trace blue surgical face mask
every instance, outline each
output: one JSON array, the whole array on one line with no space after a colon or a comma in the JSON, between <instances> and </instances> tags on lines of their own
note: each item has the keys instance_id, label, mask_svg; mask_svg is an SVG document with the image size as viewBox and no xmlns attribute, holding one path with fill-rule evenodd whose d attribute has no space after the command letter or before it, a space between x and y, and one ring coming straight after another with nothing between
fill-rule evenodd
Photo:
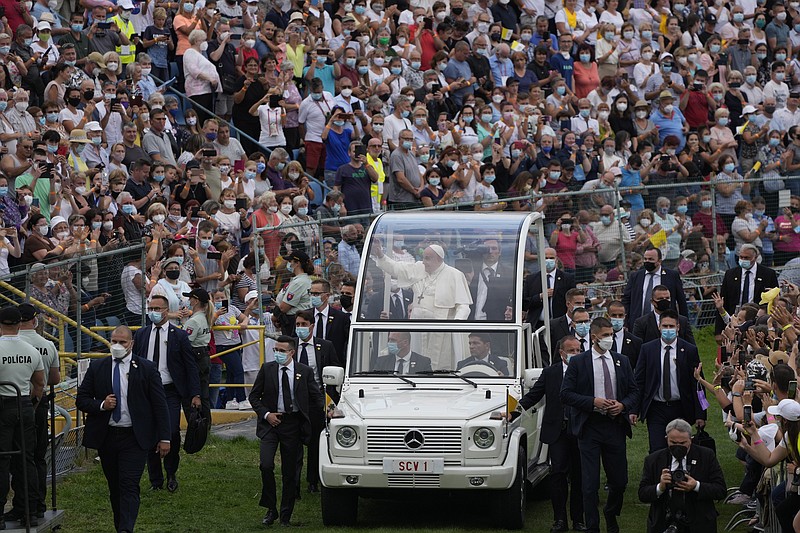
<instances>
[{"instance_id":1,"label":"blue surgical face mask","mask_svg":"<svg viewBox=\"0 0 800 533\"><path fill-rule=\"evenodd\" d=\"M158 311L148 311L147 315L151 322L156 323L160 323L162 320L163 316L162 312Z\"/></svg>"},{"instance_id":2,"label":"blue surgical face mask","mask_svg":"<svg viewBox=\"0 0 800 533\"><path fill-rule=\"evenodd\" d=\"M775 147L779 145L780 141L780 139L778 138L770 138L769 143L770 146Z\"/></svg>"},{"instance_id":3,"label":"blue surgical face mask","mask_svg":"<svg viewBox=\"0 0 800 533\"><path fill-rule=\"evenodd\" d=\"M317 308L321 306L323 302L322 297L318 295L311 295L310 299L312 307Z\"/></svg>"},{"instance_id":4,"label":"blue surgical face mask","mask_svg":"<svg viewBox=\"0 0 800 533\"><path fill-rule=\"evenodd\" d=\"M411 150L413 146L413 142L411 141L403 141L402 143L402 147L407 150Z\"/></svg>"},{"instance_id":5,"label":"blue surgical face mask","mask_svg":"<svg viewBox=\"0 0 800 533\"><path fill-rule=\"evenodd\" d=\"M625 319L623 318L611 318L610 320L612 324L612 327L615 332L618 332L623 329Z\"/></svg>"},{"instance_id":6,"label":"blue surgical face mask","mask_svg":"<svg viewBox=\"0 0 800 533\"><path fill-rule=\"evenodd\" d=\"M590 327L590 323L575 323L575 330L576 334L580 337L586 337L589 333Z\"/></svg>"},{"instance_id":7,"label":"blue surgical face mask","mask_svg":"<svg viewBox=\"0 0 800 533\"><path fill-rule=\"evenodd\" d=\"M358 69L359 74L362 75L366 74L368 71L369 70L367 66L359 66Z\"/></svg>"},{"instance_id":8,"label":"blue surgical face mask","mask_svg":"<svg viewBox=\"0 0 800 533\"><path fill-rule=\"evenodd\" d=\"M557 94L563 96L566 92L566 87L564 86L560 86L556 88L556 90Z\"/></svg>"},{"instance_id":9,"label":"blue surgical face mask","mask_svg":"<svg viewBox=\"0 0 800 533\"><path fill-rule=\"evenodd\" d=\"M395 356L399 353L399 347L398 343L391 341L387 343L387 350L390 355Z\"/></svg>"},{"instance_id":10,"label":"blue surgical face mask","mask_svg":"<svg viewBox=\"0 0 800 533\"><path fill-rule=\"evenodd\" d=\"M212 241L212 239L200 239L199 242L199 247L205 250L209 249L211 245Z\"/></svg>"},{"instance_id":11,"label":"blue surgical face mask","mask_svg":"<svg viewBox=\"0 0 800 533\"><path fill-rule=\"evenodd\" d=\"M97 230L101 229L102 225L102 222L91 222L91 226L92 230Z\"/></svg>"},{"instance_id":12,"label":"blue surgical face mask","mask_svg":"<svg viewBox=\"0 0 800 533\"><path fill-rule=\"evenodd\" d=\"M165 174L155 174L154 173L153 178L156 182L163 182L163 181L165 178Z\"/></svg>"},{"instance_id":13,"label":"blue surgical face mask","mask_svg":"<svg viewBox=\"0 0 800 533\"><path fill-rule=\"evenodd\" d=\"M286 267L288 272L294 272L294 268L292 262L287 262Z\"/></svg>"},{"instance_id":14,"label":"blue surgical face mask","mask_svg":"<svg viewBox=\"0 0 800 533\"><path fill-rule=\"evenodd\" d=\"M567 354L566 359L566 363L569 364L570 362L577 354Z\"/></svg>"},{"instance_id":15,"label":"blue surgical face mask","mask_svg":"<svg viewBox=\"0 0 800 533\"><path fill-rule=\"evenodd\" d=\"M215 310L219 310L222 309L222 302L220 301L218 302L214 302L214 306Z\"/></svg>"},{"instance_id":16,"label":"blue surgical face mask","mask_svg":"<svg viewBox=\"0 0 800 533\"><path fill-rule=\"evenodd\" d=\"M256 170L258 174L259 174L263 173L266 168L266 164L262 162L258 162L257 165Z\"/></svg>"},{"instance_id":17,"label":"blue surgical face mask","mask_svg":"<svg viewBox=\"0 0 800 533\"><path fill-rule=\"evenodd\" d=\"M274 354L274 358L276 362L280 365L284 365L288 360L288 354L287 354L283 352L275 351Z\"/></svg>"},{"instance_id":18,"label":"blue surgical face mask","mask_svg":"<svg viewBox=\"0 0 800 533\"><path fill-rule=\"evenodd\" d=\"M552 272L556 267L556 260L554 259L545 259L545 267L547 272Z\"/></svg>"},{"instance_id":19,"label":"blue surgical face mask","mask_svg":"<svg viewBox=\"0 0 800 533\"><path fill-rule=\"evenodd\" d=\"M686 214L688 210L688 206L684 205L680 205L676 207L676 211L680 214Z\"/></svg>"},{"instance_id":20,"label":"blue surgical face mask","mask_svg":"<svg viewBox=\"0 0 800 533\"><path fill-rule=\"evenodd\" d=\"M46 116L47 121L52 122L57 122L59 117L58 113L47 113ZM58 148L56 145L56 152Z\"/></svg>"},{"instance_id":21,"label":"blue surgical face mask","mask_svg":"<svg viewBox=\"0 0 800 533\"><path fill-rule=\"evenodd\" d=\"M739 265L742 269L747 270L751 268L752 264L751 260L739 259Z\"/></svg>"},{"instance_id":22,"label":"blue surgical face mask","mask_svg":"<svg viewBox=\"0 0 800 533\"><path fill-rule=\"evenodd\" d=\"M7 195L9 190L7 186L3 187L0 187L0 197L3 197Z\"/></svg>"},{"instance_id":23,"label":"blue surgical face mask","mask_svg":"<svg viewBox=\"0 0 800 533\"><path fill-rule=\"evenodd\" d=\"M726 163L724 166L724 171L727 173L731 173L733 172L735 168L735 164L733 163Z\"/></svg>"},{"instance_id":24,"label":"blue surgical face mask","mask_svg":"<svg viewBox=\"0 0 800 533\"><path fill-rule=\"evenodd\" d=\"M256 172L250 171L245 171L244 175L245 175L246 178L250 180L255 179L256 175Z\"/></svg>"},{"instance_id":25,"label":"blue surgical face mask","mask_svg":"<svg viewBox=\"0 0 800 533\"><path fill-rule=\"evenodd\" d=\"M310 328L309 327L305 327L297 326L295 330L297 334L300 339L306 339L308 336L310 332Z\"/></svg>"},{"instance_id":26,"label":"blue surgical face mask","mask_svg":"<svg viewBox=\"0 0 800 533\"><path fill-rule=\"evenodd\" d=\"M496 179L496 175L492 174L493 175L485 175L484 178L484 182L488 184L492 184L495 179Z\"/></svg>"},{"instance_id":27,"label":"blue surgical face mask","mask_svg":"<svg viewBox=\"0 0 800 533\"><path fill-rule=\"evenodd\" d=\"M128 215L132 215L134 213L135 209L134 205L132 204L126 204L122 206L122 210L124 214Z\"/></svg>"},{"instance_id":28,"label":"blue surgical face mask","mask_svg":"<svg viewBox=\"0 0 800 533\"><path fill-rule=\"evenodd\" d=\"M182 256L176 256L173 258L174 262L175 260L180 267L182 265L184 261L184 257Z\"/></svg>"},{"instance_id":29,"label":"blue surgical face mask","mask_svg":"<svg viewBox=\"0 0 800 533\"><path fill-rule=\"evenodd\" d=\"M668 343L674 341L677 336L677 330L673 328L665 328L661 330L661 339Z\"/></svg>"}]
</instances>

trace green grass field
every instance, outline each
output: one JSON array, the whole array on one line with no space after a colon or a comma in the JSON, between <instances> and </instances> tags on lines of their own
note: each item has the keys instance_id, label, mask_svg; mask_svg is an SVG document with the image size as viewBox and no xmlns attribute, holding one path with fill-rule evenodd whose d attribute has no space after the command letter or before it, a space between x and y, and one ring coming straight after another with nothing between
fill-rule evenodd
<instances>
[{"instance_id":1,"label":"green grass field","mask_svg":"<svg viewBox=\"0 0 800 533\"><path fill-rule=\"evenodd\" d=\"M260 490L260 476L258 468L258 443L241 439L226 441L212 437L204 450L195 456L184 456L179 471L180 489L174 494L149 491L146 473L142 481L142 504L136 530L145 533L203 533L264 531L260 522L264 512L258 505ZM468 499L452 499L443 494L441 498L411 499L407 501L361 500L359 511L359 529L384 532L407 531L418 529L441 531L494 531L490 502L474 494ZM93 462L83 471L67 476L59 487L59 507L68 510L63 531L70 533L104 533L113 530L112 514L107 497L106 483L98 463ZM634 429L634 438L628 444L629 483L620 524L622 532L644 532L648 506L639 503L636 496L643 462L648 447L646 427L640 424ZM742 468L734 456L735 446L729 439L721 421L719 406L712 400L709 416L709 431L716 440L718 453L729 486L737 485L742 475ZM308 495L304 489L302 499L296 506L293 521L310 530L323 530L318 494ZM526 531L548 532L552 521L552 510L548 499L530 500L528 504ZM712 371L716 350L712 333L708 328L695 334L707 375ZM718 503L720 530L738 508Z\"/></svg>"}]
</instances>

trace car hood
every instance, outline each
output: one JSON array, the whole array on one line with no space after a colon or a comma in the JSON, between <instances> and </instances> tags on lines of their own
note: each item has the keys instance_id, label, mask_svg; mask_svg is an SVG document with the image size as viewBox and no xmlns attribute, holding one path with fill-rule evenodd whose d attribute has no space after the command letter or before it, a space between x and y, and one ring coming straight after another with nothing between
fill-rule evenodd
<instances>
[{"instance_id":1,"label":"car hood","mask_svg":"<svg viewBox=\"0 0 800 533\"><path fill-rule=\"evenodd\" d=\"M351 411L360 418L405 419L469 419L496 411L506 411L506 386L471 387L433 388L418 385L417 388L406 387L391 389L382 387L352 386L343 394L339 406ZM359 390L363 390L363 397L359 397Z\"/></svg>"}]
</instances>

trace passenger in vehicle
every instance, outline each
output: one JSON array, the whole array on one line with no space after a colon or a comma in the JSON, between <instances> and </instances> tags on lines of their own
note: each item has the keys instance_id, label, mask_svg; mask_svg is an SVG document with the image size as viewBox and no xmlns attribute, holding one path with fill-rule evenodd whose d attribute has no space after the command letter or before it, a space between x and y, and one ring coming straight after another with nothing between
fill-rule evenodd
<instances>
[{"instance_id":1,"label":"passenger in vehicle","mask_svg":"<svg viewBox=\"0 0 800 533\"><path fill-rule=\"evenodd\" d=\"M470 284L470 290L474 303L469 319L483 321L505 321L506 312L511 309L514 291L513 292L514 275L513 268L499 263L502 251L499 238L489 238L482 241L480 258L475 258L473 269L476 274Z\"/></svg>"},{"instance_id":2,"label":"passenger in vehicle","mask_svg":"<svg viewBox=\"0 0 800 533\"><path fill-rule=\"evenodd\" d=\"M469 365L478 364L488 365L497 371L498 375L505 376L509 376L508 365L504 357L493 353L491 347L491 334L487 332L474 332L469 335L469 345L470 357L459 362L457 366L457 371Z\"/></svg>"},{"instance_id":3,"label":"passenger in vehicle","mask_svg":"<svg viewBox=\"0 0 800 533\"><path fill-rule=\"evenodd\" d=\"M411 334L408 332L390 332L388 336L388 340L386 348L389 355L378 357L376 364L375 370L393 371L401 375L408 374L413 374L432 370L431 359L415 352L411 351Z\"/></svg>"}]
</instances>

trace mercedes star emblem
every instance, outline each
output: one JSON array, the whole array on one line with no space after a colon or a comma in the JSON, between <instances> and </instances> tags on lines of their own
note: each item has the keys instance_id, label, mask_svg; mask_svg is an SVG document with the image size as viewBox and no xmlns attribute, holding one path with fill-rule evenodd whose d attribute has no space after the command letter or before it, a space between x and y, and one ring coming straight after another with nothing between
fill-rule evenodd
<instances>
[{"instance_id":1,"label":"mercedes star emblem","mask_svg":"<svg viewBox=\"0 0 800 533\"><path fill-rule=\"evenodd\" d=\"M424 447L425 440L424 436L421 431L414 429L407 431L404 437L404 441L407 448L414 450Z\"/></svg>"}]
</instances>

